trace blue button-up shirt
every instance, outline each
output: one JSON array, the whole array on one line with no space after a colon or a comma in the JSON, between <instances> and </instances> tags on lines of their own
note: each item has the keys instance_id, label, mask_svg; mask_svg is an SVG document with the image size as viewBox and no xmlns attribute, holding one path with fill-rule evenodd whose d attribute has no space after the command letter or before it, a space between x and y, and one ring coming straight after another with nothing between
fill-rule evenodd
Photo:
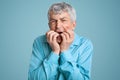
<instances>
[{"instance_id":1,"label":"blue button-up shirt","mask_svg":"<svg viewBox=\"0 0 120 80\"><path fill-rule=\"evenodd\" d=\"M46 35L40 36L34 40L32 53L31 58L29 70L28 75L28 80L90 80L91 67L91 63L92 59L93 48L92 44L90 40L84 37L81 37L76 34L74 40L70 46L68 50L65 51L60 53L60 55L58 55L53 52L46 39Z\"/></svg>"}]
</instances>

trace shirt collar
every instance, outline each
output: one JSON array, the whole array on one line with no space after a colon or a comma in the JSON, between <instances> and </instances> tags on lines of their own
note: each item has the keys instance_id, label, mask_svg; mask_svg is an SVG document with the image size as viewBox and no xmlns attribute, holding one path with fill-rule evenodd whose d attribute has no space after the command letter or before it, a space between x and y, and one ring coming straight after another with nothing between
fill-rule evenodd
<instances>
[{"instance_id":1,"label":"shirt collar","mask_svg":"<svg viewBox=\"0 0 120 80\"><path fill-rule=\"evenodd\" d=\"M69 46L71 47L79 45L79 37L74 31L74 39L71 45Z\"/></svg>"}]
</instances>

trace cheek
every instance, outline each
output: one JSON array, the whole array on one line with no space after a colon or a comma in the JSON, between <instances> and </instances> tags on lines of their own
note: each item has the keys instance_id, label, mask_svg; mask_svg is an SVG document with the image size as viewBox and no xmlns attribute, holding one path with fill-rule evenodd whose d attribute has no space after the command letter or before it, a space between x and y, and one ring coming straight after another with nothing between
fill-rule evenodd
<instances>
[{"instance_id":1,"label":"cheek","mask_svg":"<svg viewBox=\"0 0 120 80\"><path fill-rule=\"evenodd\" d=\"M55 26L50 26L50 28L49 26L50 30L55 30Z\"/></svg>"},{"instance_id":2,"label":"cheek","mask_svg":"<svg viewBox=\"0 0 120 80\"><path fill-rule=\"evenodd\" d=\"M72 26L71 25L67 25L63 27L66 29L72 30Z\"/></svg>"}]
</instances>

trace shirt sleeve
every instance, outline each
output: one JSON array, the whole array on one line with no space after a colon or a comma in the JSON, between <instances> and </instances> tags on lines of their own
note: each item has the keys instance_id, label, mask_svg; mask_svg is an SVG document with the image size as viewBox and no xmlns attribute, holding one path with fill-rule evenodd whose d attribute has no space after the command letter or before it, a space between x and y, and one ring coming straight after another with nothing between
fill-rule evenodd
<instances>
[{"instance_id":1,"label":"shirt sleeve","mask_svg":"<svg viewBox=\"0 0 120 80\"><path fill-rule=\"evenodd\" d=\"M76 62L74 58L68 49L68 51L66 51L62 52L60 56L60 64L59 71L64 75L65 79L66 80L90 80L90 75L91 63L92 59L93 47L91 41L87 40L80 46L79 44L78 58Z\"/></svg>"},{"instance_id":2,"label":"shirt sleeve","mask_svg":"<svg viewBox=\"0 0 120 80\"><path fill-rule=\"evenodd\" d=\"M37 43L39 42L35 41L34 40L32 53L31 57L29 70L28 75L28 80L57 80L55 79L57 75L58 64L58 60L59 56L53 52L50 53L49 56L45 57L44 56L45 53L42 52L44 52L41 45Z\"/></svg>"}]
</instances>

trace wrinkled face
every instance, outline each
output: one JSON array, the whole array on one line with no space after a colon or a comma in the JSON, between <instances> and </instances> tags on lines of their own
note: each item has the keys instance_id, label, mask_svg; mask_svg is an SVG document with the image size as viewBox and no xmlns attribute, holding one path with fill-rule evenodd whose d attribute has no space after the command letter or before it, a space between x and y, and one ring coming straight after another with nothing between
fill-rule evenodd
<instances>
[{"instance_id":1,"label":"wrinkled face","mask_svg":"<svg viewBox=\"0 0 120 80\"><path fill-rule=\"evenodd\" d=\"M74 30L75 26L76 26L76 22L71 20L70 15L69 16L68 12L63 12L60 14L54 14L52 11L50 14L49 24L50 30L52 30L58 33L59 34L63 33L61 32L66 32L66 30ZM62 40L60 35L59 35L57 40L59 44Z\"/></svg>"}]
</instances>

